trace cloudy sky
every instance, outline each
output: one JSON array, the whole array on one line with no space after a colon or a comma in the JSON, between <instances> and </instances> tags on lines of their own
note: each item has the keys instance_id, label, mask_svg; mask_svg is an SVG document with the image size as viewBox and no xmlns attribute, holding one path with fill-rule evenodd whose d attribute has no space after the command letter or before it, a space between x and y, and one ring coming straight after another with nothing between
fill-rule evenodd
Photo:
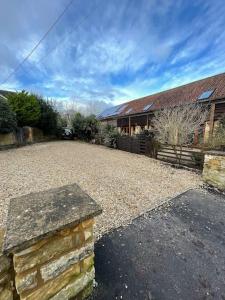
<instances>
[{"instance_id":1,"label":"cloudy sky","mask_svg":"<svg viewBox=\"0 0 225 300\"><path fill-rule=\"evenodd\" d=\"M122 103L123 101L147 95L192 81L225 71L225 9L224 0L117 0L73 0L72 4L64 15L40 46L29 59L6 83L1 85L0 89L20 90L24 89L56 99L68 101L72 99L83 104L93 100L100 106ZM0 0L0 80L1 84L36 44L67 5L70 0Z\"/></svg>"}]
</instances>

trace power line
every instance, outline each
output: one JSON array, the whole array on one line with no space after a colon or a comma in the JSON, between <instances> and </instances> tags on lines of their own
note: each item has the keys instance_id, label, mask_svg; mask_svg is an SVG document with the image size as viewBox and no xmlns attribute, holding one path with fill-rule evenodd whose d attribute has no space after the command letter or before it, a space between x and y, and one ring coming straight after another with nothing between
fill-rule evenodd
<instances>
[{"instance_id":1,"label":"power line","mask_svg":"<svg viewBox=\"0 0 225 300\"><path fill-rule=\"evenodd\" d=\"M76 26L75 26L68 32L66 37L64 37L58 41L54 47L50 50L47 53L47 54L40 58L37 63L39 63L41 62L55 50L59 47L58 46L62 45L62 43L66 38L67 37L72 34L75 30L79 28L81 24L85 22L92 14L93 16L93 12L97 10L100 6L101 4L100 1L98 6L97 4L93 10L91 9L84 17L81 21L76 24Z\"/></svg>"},{"instance_id":2,"label":"power line","mask_svg":"<svg viewBox=\"0 0 225 300\"><path fill-rule=\"evenodd\" d=\"M38 42L28 54L16 67L7 77L1 84L2 85L8 81L21 67L31 56L36 50L48 35L60 20L66 12L68 9L72 4L74 0L71 0L66 6L59 16L56 19L46 32Z\"/></svg>"}]
</instances>

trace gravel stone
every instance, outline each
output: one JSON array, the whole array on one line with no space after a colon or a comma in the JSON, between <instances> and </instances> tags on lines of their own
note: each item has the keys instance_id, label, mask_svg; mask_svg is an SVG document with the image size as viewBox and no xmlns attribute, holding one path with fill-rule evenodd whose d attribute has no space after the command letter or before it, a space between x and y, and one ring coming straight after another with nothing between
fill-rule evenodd
<instances>
[{"instance_id":1,"label":"gravel stone","mask_svg":"<svg viewBox=\"0 0 225 300\"><path fill-rule=\"evenodd\" d=\"M60 186L76 183L98 203L102 206L103 212L96 220L95 234L98 238L104 233L112 229L120 226L129 224L131 220L143 213L161 204L170 198L175 196L189 189L198 187L202 184L201 177L197 174L188 170L176 169L157 160L149 158L145 156L134 154L112 149L101 146L72 141L57 141L55 142L43 143L0 152L0 227L5 225L9 200L13 198L33 192L41 191Z\"/></svg>"}]
</instances>

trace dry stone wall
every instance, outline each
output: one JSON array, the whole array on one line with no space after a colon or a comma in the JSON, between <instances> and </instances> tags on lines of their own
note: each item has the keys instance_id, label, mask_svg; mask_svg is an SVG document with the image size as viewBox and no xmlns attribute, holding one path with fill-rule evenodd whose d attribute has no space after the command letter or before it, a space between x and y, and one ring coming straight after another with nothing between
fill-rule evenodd
<instances>
[{"instance_id":1,"label":"dry stone wall","mask_svg":"<svg viewBox=\"0 0 225 300\"><path fill-rule=\"evenodd\" d=\"M13 300L13 287L12 268L12 260L0 251L0 300ZM2 229L0 229L0 249L2 249L2 246L4 234L4 230Z\"/></svg>"},{"instance_id":2,"label":"dry stone wall","mask_svg":"<svg viewBox=\"0 0 225 300\"><path fill-rule=\"evenodd\" d=\"M51 238L47 238L20 252L14 253L13 258L14 269L16 274L15 279L16 290L19 295L21 300L26 300L69 299L88 289L91 293L90 285L91 287L94 279L94 252L93 229L94 219L85 221L71 229L66 229L59 232Z\"/></svg>"},{"instance_id":3,"label":"dry stone wall","mask_svg":"<svg viewBox=\"0 0 225 300\"><path fill-rule=\"evenodd\" d=\"M10 203L6 233L4 238L3 253L0 257L0 300L67 300L71 299L82 300L89 296L92 291L95 274L94 263L94 238L93 233L94 217L101 213L101 208L86 194L76 185L68 186L34 194L27 195L14 199Z\"/></svg>"},{"instance_id":4,"label":"dry stone wall","mask_svg":"<svg viewBox=\"0 0 225 300\"><path fill-rule=\"evenodd\" d=\"M204 167L203 172L203 180L209 184L221 190L225 190L225 152L215 151L209 151L205 153Z\"/></svg>"}]
</instances>

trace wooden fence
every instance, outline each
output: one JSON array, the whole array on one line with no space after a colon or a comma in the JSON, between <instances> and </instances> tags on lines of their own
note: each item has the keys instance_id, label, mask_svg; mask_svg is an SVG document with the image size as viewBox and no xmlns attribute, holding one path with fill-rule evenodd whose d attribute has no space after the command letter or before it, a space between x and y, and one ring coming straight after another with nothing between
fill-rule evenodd
<instances>
[{"instance_id":1,"label":"wooden fence","mask_svg":"<svg viewBox=\"0 0 225 300\"><path fill-rule=\"evenodd\" d=\"M182 147L182 150L178 147L175 148L169 145L162 145L159 147L152 138L144 135L137 135L132 137L128 136L123 136L119 137L118 142L118 149L129 152L134 153L146 155L150 157L156 158L160 160L176 164L179 164L191 167L198 168L202 168L203 164L204 157L203 153L200 149L196 148L188 147Z\"/></svg>"},{"instance_id":2,"label":"wooden fence","mask_svg":"<svg viewBox=\"0 0 225 300\"><path fill-rule=\"evenodd\" d=\"M156 158L157 154L156 148L157 150L157 148L153 141L153 139L149 136L143 135L145 134L139 134L141 135L129 136L122 136L118 138L118 149L129 152L139 154L141 154Z\"/></svg>"},{"instance_id":3,"label":"wooden fence","mask_svg":"<svg viewBox=\"0 0 225 300\"><path fill-rule=\"evenodd\" d=\"M162 145L158 152L157 153L157 159L177 164L179 163L186 166L198 168L202 168L204 159L204 155L201 149L188 147L182 147L182 149L179 148L181 147L175 147L175 148L169 145Z\"/></svg>"}]
</instances>

